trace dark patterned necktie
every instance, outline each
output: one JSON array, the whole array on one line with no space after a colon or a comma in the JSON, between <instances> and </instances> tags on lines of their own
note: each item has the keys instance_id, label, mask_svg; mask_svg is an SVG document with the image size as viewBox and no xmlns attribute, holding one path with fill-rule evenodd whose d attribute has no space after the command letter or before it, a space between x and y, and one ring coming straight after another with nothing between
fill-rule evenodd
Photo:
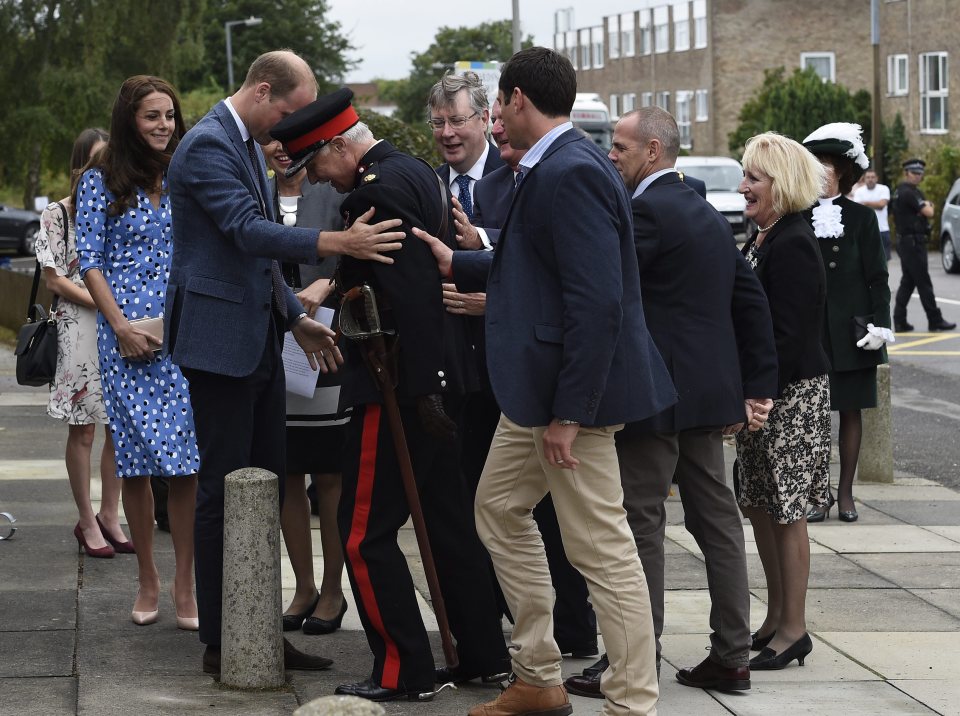
<instances>
[{"instance_id":1,"label":"dark patterned necktie","mask_svg":"<svg viewBox=\"0 0 960 716\"><path fill-rule=\"evenodd\" d=\"M471 177L464 175L459 175L455 180L459 187L459 195L458 199L467 217L472 221L473 217L473 207L472 198L470 192L470 187Z\"/></svg>"},{"instance_id":2,"label":"dark patterned necktie","mask_svg":"<svg viewBox=\"0 0 960 716\"><path fill-rule=\"evenodd\" d=\"M519 186L524 176L524 171L520 170L515 173L515 189Z\"/></svg>"},{"instance_id":3,"label":"dark patterned necktie","mask_svg":"<svg viewBox=\"0 0 960 716\"><path fill-rule=\"evenodd\" d=\"M286 286L278 263L274 259L271 263L272 297L273 306L285 321L288 317L285 295ZM258 154L254 145L254 141L250 136L245 143L249 156L253 165L257 182L257 197L263 212L264 207L260 189L261 178Z\"/></svg>"}]
</instances>

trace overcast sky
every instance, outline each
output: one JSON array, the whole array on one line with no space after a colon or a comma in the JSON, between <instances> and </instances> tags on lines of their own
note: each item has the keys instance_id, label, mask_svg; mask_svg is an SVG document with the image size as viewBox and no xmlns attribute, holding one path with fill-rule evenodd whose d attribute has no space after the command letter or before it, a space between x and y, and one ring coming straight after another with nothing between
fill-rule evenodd
<instances>
[{"instance_id":1,"label":"overcast sky","mask_svg":"<svg viewBox=\"0 0 960 716\"><path fill-rule=\"evenodd\" d=\"M342 29L357 49L352 57L360 62L347 77L347 81L364 81L376 78L398 79L409 75L411 53L423 52L431 43L439 27L475 26L483 22L512 18L512 0L475 0L471 2L445 2L441 0L379 0L371 3L359 0L328 0L331 18L340 22ZM583 27L600 24L604 16L635 9L641 4L634 0L520 0L520 13L523 36L532 35L537 43L552 48L554 10L574 6L574 27ZM464 58L464 60L486 60L495 58Z\"/></svg>"}]
</instances>

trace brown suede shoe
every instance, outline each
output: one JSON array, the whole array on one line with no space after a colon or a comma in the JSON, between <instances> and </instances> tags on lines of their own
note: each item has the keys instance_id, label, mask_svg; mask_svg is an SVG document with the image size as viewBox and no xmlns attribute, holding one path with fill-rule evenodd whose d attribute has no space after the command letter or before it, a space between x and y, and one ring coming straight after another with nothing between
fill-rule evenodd
<instances>
[{"instance_id":1,"label":"brown suede shoe","mask_svg":"<svg viewBox=\"0 0 960 716\"><path fill-rule=\"evenodd\" d=\"M713 661L708 656L703 662L692 668L678 670L676 677L681 684L693 687L723 691L739 691L751 689L749 666L735 667L725 667Z\"/></svg>"},{"instance_id":2,"label":"brown suede shoe","mask_svg":"<svg viewBox=\"0 0 960 716\"><path fill-rule=\"evenodd\" d=\"M493 701L476 706L469 711L469 716L567 716L574 711L563 686L538 687L526 683L517 678Z\"/></svg>"}]
</instances>

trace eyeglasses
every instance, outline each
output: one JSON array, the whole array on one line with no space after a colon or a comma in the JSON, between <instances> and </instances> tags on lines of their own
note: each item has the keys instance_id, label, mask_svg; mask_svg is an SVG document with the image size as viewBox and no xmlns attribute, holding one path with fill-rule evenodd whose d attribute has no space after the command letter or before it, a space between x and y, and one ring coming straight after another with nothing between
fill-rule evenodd
<instances>
[{"instance_id":1,"label":"eyeglasses","mask_svg":"<svg viewBox=\"0 0 960 716\"><path fill-rule=\"evenodd\" d=\"M434 131L441 131L447 123L452 129L462 129L470 119L478 116L478 112L474 111L470 116L455 116L447 118L431 118L426 122Z\"/></svg>"}]
</instances>

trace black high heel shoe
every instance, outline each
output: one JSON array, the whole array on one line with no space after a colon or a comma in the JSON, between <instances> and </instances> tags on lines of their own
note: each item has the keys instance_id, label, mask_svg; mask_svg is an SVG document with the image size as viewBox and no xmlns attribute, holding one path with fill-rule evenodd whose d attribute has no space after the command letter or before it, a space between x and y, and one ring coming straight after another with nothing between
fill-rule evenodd
<instances>
[{"instance_id":1,"label":"black high heel shoe","mask_svg":"<svg viewBox=\"0 0 960 716\"><path fill-rule=\"evenodd\" d=\"M825 521L836 501L831 491L828 495L828 504L824 507L815 507L810 509L807 514L806 519L808 523L817 523Z\"/></svg>"},{"instance_id":2,"label":"black high heel shoe","mask_svg":"<svg viewBox=\"0 0 960 716\"><path fill-rule=\"evenodd\" d=\"M308 617L303 621L302 630L304 634L313 635L329 634L339 629L341 626L343 618L348 608L347 600L343 597L342 600L342 605L338 614L333 620L327 620L312 616Z\"/></svg>"},{"instance_id":3,"label":"black high heel shoe","mask_svg":"<svg viewBox=\"0 0 960 716\"><path fill-rule=\"evenodd\" d=\"M751 651L760 651L765 648L774 637L776 632L772 632L768 636L762 637L758 636L759 632L754 632L752 635L752 642L750 648Z\"/></svg>"},{"instance_id":4,"label":"black high heel shoe","mask_svg":"<svg viewBox=\"0 0 960 716\"><path fill-rule=\"evenodd\" d=\"M315 597L305 610L301 612L283 615L282 620L282 625L283 631L294 631L300 629L306 618L315 610L320 599L320 595L318 591Z\"/></svg>"},{"instance_id":5,"label":"black high heel shoe","mask_svg":"<svg viewBox=\"0 0 960 716\"><path fill-rule=\"evenodd\" d=\"M838 519L843 522L850 523L858 521L858 513L856 509L847 511L842 511L842 510L838 512Z\"/></svg>"},{"instance_id":6,"label":"black high heel shoe","mask_svg":"<svg viewBox=\"0 0 960 716\"><path fill-rule=\"evenodd\" d=\"M813 645L809 634L805 634L801 638L782 652L778 654L769 648L764 648L757 656L750 660L749 665L751 670L781 670L791 663L795 658L798 662L799 666L803 666L806 656L812 652Z\"/></svg>"}]
</instances>

